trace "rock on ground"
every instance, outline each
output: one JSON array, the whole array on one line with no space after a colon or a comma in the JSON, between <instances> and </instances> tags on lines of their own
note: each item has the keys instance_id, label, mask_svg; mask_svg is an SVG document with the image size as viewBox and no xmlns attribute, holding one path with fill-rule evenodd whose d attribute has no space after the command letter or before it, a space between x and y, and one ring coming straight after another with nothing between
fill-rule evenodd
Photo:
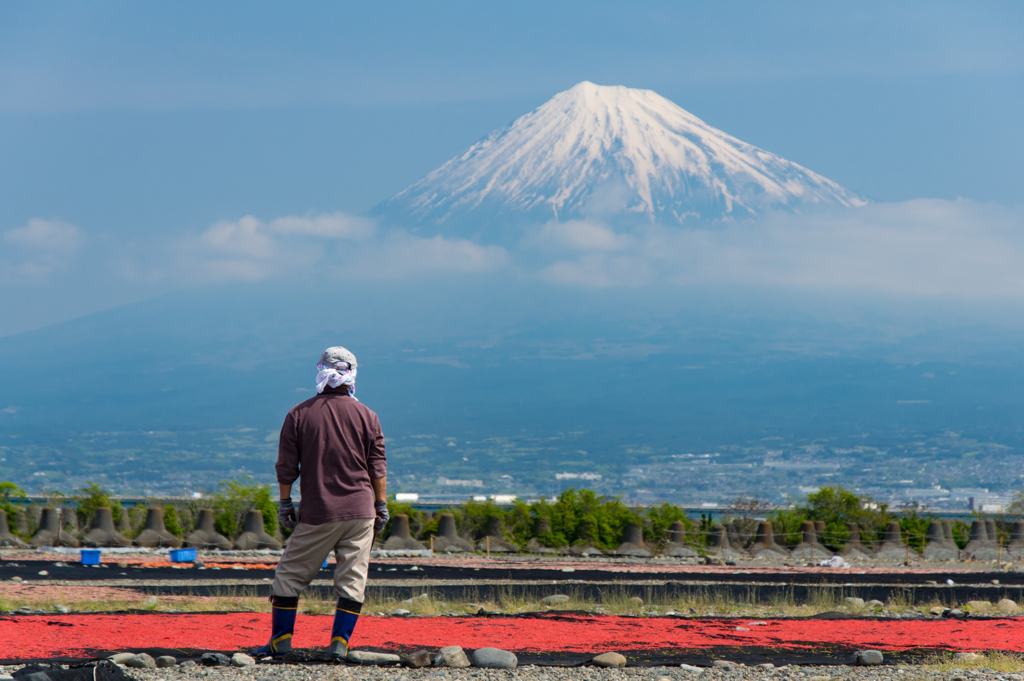
<instances>
[{"instance_id":1,"label":"rock on ground","mask_svg":"<svg viewBox=\"0 0 1024 681\"><path fill-rule=\"evenodd\" d=\"M200 664L208 667L227 666L231 666L231 659L220 653L204 653L199 660Z\"/></svg>"},{"instance_id":2,"label":"rock on ground","mask_svg":"<svg viewBox=\"0 0 1024 681\"><path fill-rule=\"evenodd\" d=\"M175 657L166 655L157 657L155 661L158 668L165 668L174 667L177 665L177 661Z\"/></svg>"},{"instance_id":3,"label":"rock on ground","mask_svg":"<svg viewBox=\"0 0 1024 681\"><path fill-rule=\"evenodd\" d=\"M395 654L366 651L349 650L346 660L357 663L361 665L386 665L395 664L401 662L401 657Z\"/></svg>"},{"instance_id":4,"label":"rock on ground","mask_svg":"<svg viewBox=\"0 0 1024 681\"><path fill-rule=\"evenodd\" d=\"M146 653L138 653L125 660L124 665L128 667L135 668L155 669L157 665L153 657Z\"/></svg>"},{"instance_id":5,"label":"rock on ground","mask_svg":"<svg viewBox=\"0 0 1024 681\"><path fill-rule=\"evenodd\" d=\"M563 594L554 594L541 599L541 603L547 605L552 605L564 603L570 601L570 596Z\"/></svg>"},{"instance_id":6,"label":"rock on ground","mask_svg":"<svg viewBox=\"0 0 1024 681\"><path fill-rule=\"evenodd\" d=\"M237 652L232 655L231 661L232 665L238 667L245 667L254 666L256 663L254 658L244 653Z\"/></svg>"},{"instance_id":7,"label":"rock on ground","mask_svg":"<svg viewBox=\"0 0 1024 681\"><path fill-rule=\"evenodd\" d=\"M863 666L868 666L881 665L884 660L882 653L876 650L864 650L858 651L854 654L854 663Z\"/></svg>"},{"instance_id":8,"label":"rock on ground","mask_svg":"<svg viewBox=\"0 0 1024 681\"><path fill-rule=\"evenodd\" d=\"M604 668L615 667L620 668L625 667L627 661L626 657L616 652L606 652L596 656L590 661L596 666Z\"/></svg>"},{"instance_id":9,"label":"rock on ground","mask_svg":"<svg viewBox=\"0 0 1024 681\"><path fill-rule=\"evenodd\" d=\"M465 668L470 666L470 662L463 649L459 646L447 646L441 648L434 659L433 666L438 667Z\"/></svg>"},{"instance_id":10,"label":"rock on ground","mask_svg":"<svg viewBox=\"0 0 1024 681\"><path fill-rule=\"evenodd\" d=\"M406 654L403 658L403 663L408 667L415 669L431 666L432 662L432 654L427 650L422 649Z\"/></svg>"},{"instance_id":11,"label":"rock on ground","mask_svg":"<svg viewBox=\"0 0 1024 681\"><path fill-rule=\"evenodd\" d=\"M512 669L516 668L518 661L517 657L511 652L496 648L488 647L475 650L471 657L472 666L477 667L495 669Z\"/></svg>"}]
</instances>

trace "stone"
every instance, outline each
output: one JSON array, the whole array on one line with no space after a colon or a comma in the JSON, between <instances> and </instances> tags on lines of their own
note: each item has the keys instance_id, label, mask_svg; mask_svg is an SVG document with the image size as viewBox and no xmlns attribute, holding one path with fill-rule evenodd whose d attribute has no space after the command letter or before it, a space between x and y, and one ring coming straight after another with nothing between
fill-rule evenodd
<instances>
[{"instance_id":1,"label":"stone","mask_svg":"<svg viewBox=\"0 0 1024 681\"><path fill-rule=\"evenodd\" d=\"M156 657L155 663L157 668L165 668L174 667L177 665L177 661L175 657L167 655Z\"/></svg>"},{"instance_id":2,"label":"stone","mask_svg":"<svg viewBox=\"0 0 1024 681\"><path fill-rule=\"evenodd\" d=\"M231 659L225 655L220 653L204 653L199 660L199 664L210 667L225 666L231 666Z\"/></svg>"},{"instance_id":3,"label":"stone","mask_svg":"<svg viewBox=\"0 0 1024 681\"><path fill-rule=\"evenodd\" d=\"M639 607L643 606L644 602L642 598L638 596L634 596L629 599L629 602L633 605Z\"/></svg>"},{"instance_id":4,"label":"stone","mask_svg":"<svg viewBox=\"0 0 1024 681\"><path fill-rule=\"evenodd\" d=\"M862 666L882 665L884 660L882 652L875 650L862 650L856 652L854 655L854 664Z\"/></svg>"},{"instance_id":5,"label":"stone","mask_svg":"<svg viewBox=\"0 0 1024 681\"><path fill-rule=\"evenodd\" d=\"M619 668L625 667L627 663L627 658L619 653L615 652L607 652L595 656L590 662L596 666L606 668L614 667Z\"/></svg>"},{"instance_id":6,"label":"stone","mask_svg":"<svg viewBox=\"0 0 1024 681\"><path fill-rule=\"evenodd\" d=\"M411 614L411 611L406 609L398 608L388 613L392 616L406 616Z\"/></svg>"},{"instance_id":7,"label":"stone","mask_svg":"<svg viewBox=\"0 0 1024 681\"><path fill-rule=\"evenodd\" d=\"M742 666L741 664L731 661L725 660L714 660L712 663L712 667L722 669L728 672L739 671Z\"/></svg>"},{"instance_id":8,"label":"stone","mask_svg":"<svg viewBox=\"0 0 1024 681\"><path fill-rule=\"evenodd\" d=\"M772 663L764 663L756 665L755 664L755 668L759 669L770 670L775 669L775 665Z\"/></svg>"},{"instance_id":9,"label":"stone","mask_svg":"<svg viewBox=\"0 0 1024 681\"><path fill-rule=\"evenodd\" d=\"M854 597L845 597L845 604L849 607L855 609L860 609L865 607L865 602L862 598Z\"/></svg>"},{"instance_id":10,"label":"stone","mask_svg":"<svg viewBox=\"0 0 1024 681\"><path fill-rule=\"evenodd\" d=\"M472 654L471 662L474 667L494 669L515 669L518 663L517 657L511 652L496 648L490 647L486 647L475 650Z\"/></svg>"},{"instance_id":11,"label":"stone","mask_svg":"<svg viewBox=\"0 0 1024 681\"><path fill-rule=\"evenodd\" d=\"M424 649L421 649L407 654L403 656L402 661L407 667L414 668L430 667L432 663L432 657L430 652Z\"/></svg>"},{"instance_id":12,"label":"stone","mask_svg":"<svg viewBox=\"0 0 1024 681\"><path fill-rule=\"evenodd\" d=\"M972 662L977 661L981 659L981 655L975 652L958 652L953 655L954 660L958 662Z\"/></svg>"},{"instance_id":13,"label":"stone","mask_svg":"<svg viewBox=\"0 0 1024 681\"><path fill-rule=\"evenodd\" d=\"M400 663L402 660L400 656L395 654L366 651L350 650L346 658L350 662L362 665L377 665L375 666L394 664Z\"/></svg>"},{"instance_id":14,"label":"stone","mask_svg":"<svg viewBox=\"0 0 1024 681\"><path fill-rule=\"evenodd\" d=\"M67 614L71 612L71 610L69 607L62 605L57 605L53 607L57 612L63 614Z\"/></svg>"},{"instance_id":15,"label":"stone","mask_svg":"<svg viewBox=\"0 0 1024 681\"><path fill-rule=\"evenodd\" d=\"M463 649L459 646L447 646L441 648L438 652L433 661L433 666L437 667L466 668L470 666L470 662Z\"/></svg>"},{"instance_id":16,"label":"stone","mask_svg":"<svg viewBox=\"0 0 1024 681\"><path fill-rule=\"evenodd\" d=\"M159 604L159 599L155 596L151 596L143 601L141 605L145 608L156 608Z\"/></svg>"},{"instance_id":17,"label":"stone","mask_svg":"<svg viewBox=\"0 0 1024 681\"><path fill-rule=\"evenodd\" d=\"M989 601L973 600L967 603L965 607L973 613L980 613L987 612L992 609L992 605Z\"/></svg>"},{"instance_id":18,"label":"stone","mask_svg":"<svg viewBox=\"0 0 1024 681\"><path fill-rule=\"evenodd\" d=\"M236 667L245 667L254 666L256 663L255 659L245 653L237 652L232 655L231 664Z\"/></svg>"},{"instance_id":19,"label":"stone","mask_svg":"<svg viewBox=\"0 0 1024 681\"><path fill-rule=\"evenodd\" d=\"M17 576L12 576L9 581L17 583L24 581L21 577Z\"/></svg>"},{"instance_id":20,"label":"stone","mask_svg":"<svg viewBox=\"0 0 1024 681\"><path fill-rule=\"evenodd\" d=\"M960 609L952 609L944 614L945 617L956 619L967 619L968 613Z\"/></svg>"},{"instance_id":21,"label":"stone","mask_svg":"<svg viewBox=\"0 0 1024 681\"><path fill-rule=\"evenodd\" d=\"M929 611L930 614L935 616L940 617L944 615L947 609L942 606L933 606Z\"/></svg>"},{"instance_id":22,"label":"stone","mask_svg":"<svg viewBox=\"0 0 1024 681\"><path fill-rule=\"evenodd\" d=\"M866 603L866 607L876 610L883 609L885 604L878 600L871 600Z\"/></svg>"},{"instance_id":23,"label":"stone","mask_svg":"<svg viewBox=\"0 0 1024 681\"><path fill-rule=\"evenodd\" d=\"M131 656L123 663L126 667L135 668L153 669L156 668L156 662L148 653L140 653Z\"/></svg>"},{"instance_id":24,"label":"stone","mask_svg":"<svg viewBox=\"0 0 1024 681\"><path fill-rule=\"evenodd\" d=\"M554 594L541 599L541 603L547 605L552 605L564 603L569 601L570 597L567 595L561 594Z\"/></svg>"},{"instance_id":25,"label":"stone","mask_svg":"<svg viewBox=\"0 0 1024 681\"><path fill-rule=\"evenodd\" d=\"M705 670L703 668L687 664L683 663L685 664L680 664L680 668L685 671L693 672L697 673L701 673Z\"/></svg>"},{"instance_id":26,"label":"stone","mask_svg":"<svg viewBox=\"0 0 1024 681\"><path fill-rule=\"evenodd\" d=\"M124 665L128 659L132 658L136 654L130 653L119 653L108 657L107 659L117 664Z\"/></svg>"},{"instance_id":27,"label":"stone","mask_svg":"<svg viewBox=\"0 0 1024 681\"><path fill-rule=\"evenodd\" d=\"M1015 601L1007 598L1003 598L996 604L996 608L1001 611L1006 612L1013 611L1017 609L1017 605Z\"/></svg>"},{"instance_id":28,"label":"stone","mask_svg":"<svg viewBox=\"0 0 1024 681\"><path fill-rule=\"evenodd\" d=\"M180 663L179 666L181 668L187 668L196 667L197 663L193 660L188 659Z\"/></svg>"}]
</instances>

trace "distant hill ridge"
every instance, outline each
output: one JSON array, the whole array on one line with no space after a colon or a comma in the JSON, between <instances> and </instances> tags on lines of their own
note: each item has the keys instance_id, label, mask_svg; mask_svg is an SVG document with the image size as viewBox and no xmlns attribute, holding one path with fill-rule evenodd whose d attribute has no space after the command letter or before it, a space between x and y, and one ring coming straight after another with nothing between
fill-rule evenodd
<instances>
[{"instance_id":1,"label":"distant hill ridge","mask_svg":"<svg viewBox=\"0 0 1024 681\"><path fill-rule=\"evenodd\" d=\"M677 225L754 216L768 210L799 210L816 206L861 206L867 199L804 167L742 141L716 129L653 91L582 82L495 132L371 211L390 223L420 232L486 237L494 227L512 222L564 221L589 217L628 219Z\"/></svg>"}]
</instances>

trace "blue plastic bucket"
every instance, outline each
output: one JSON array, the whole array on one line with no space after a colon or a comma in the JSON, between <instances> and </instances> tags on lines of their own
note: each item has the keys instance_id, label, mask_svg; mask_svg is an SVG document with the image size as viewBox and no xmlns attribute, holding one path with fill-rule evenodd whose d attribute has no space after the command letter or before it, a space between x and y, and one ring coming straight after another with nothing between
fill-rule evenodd
<instances>
[{"instance_id":1,"label":"blue plastic bucket","mask_svg":"<svg viewBox=\"0 0 1024 681\"><path fill-rule=\"evenodd\" d=\"M194 562L197 556L197 552L196 548L186 548L182 549L172 549L169 553L171 562L181 563L188 562Z\"/></svg>"},{"instance_id":2,"label":"blue plastic bucket","mask_svg":"<svg viewBox=\"0 0 1024 681\"><path fill-rule=\"evenodd\" d=\"M80 556L81 564L86 565L99 565L101 561L101 557L102 551L98 549L81 549Z\"/></svg>"},{"instance_id":3,"label":"blue plastic bucket","mask_svg":"<svg viewBox=\"0 0 1024 681\"><path fill-rule=\"evenodd\" d=\"M328 568L328 558L325 558L323 563L322 565L322 569L324 569Z\"/></svg>"}]
</instances>

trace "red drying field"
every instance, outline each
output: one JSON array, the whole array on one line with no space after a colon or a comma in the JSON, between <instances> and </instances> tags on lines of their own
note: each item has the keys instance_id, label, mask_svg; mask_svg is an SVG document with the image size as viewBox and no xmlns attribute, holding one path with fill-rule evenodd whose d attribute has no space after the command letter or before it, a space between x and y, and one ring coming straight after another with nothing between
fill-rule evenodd
<instances>
[{"instance_id":1,"label":"red drying field","mask_svg":"<svg viewBox=\"0 0 1024 681\"><path fill-rule=\"evenodd\" d=\"M689 650L727 646L795 650L826 646L869 648L893 651L920 649L951 650L996 650L1024 652L1024 619L942 620L913 621L857 619L843 620L786 619L775 620L640 618L602 616L546 615L534 617L480 618L380 618L365 616L359 621L352 646L396 650L460 645L470 649L493 646L519 652L582 653L611 650L632 651ZM88 657L96 651L155 648L229 651L261 644L268 639L270 616L262 613L230 613L222 614L116 614L0 617L0 634L7 643L8 661L60 657ZM299 616L295 639L296 647L316 647L328 644L331 616Z\"/></svg>"}]
</instances>

